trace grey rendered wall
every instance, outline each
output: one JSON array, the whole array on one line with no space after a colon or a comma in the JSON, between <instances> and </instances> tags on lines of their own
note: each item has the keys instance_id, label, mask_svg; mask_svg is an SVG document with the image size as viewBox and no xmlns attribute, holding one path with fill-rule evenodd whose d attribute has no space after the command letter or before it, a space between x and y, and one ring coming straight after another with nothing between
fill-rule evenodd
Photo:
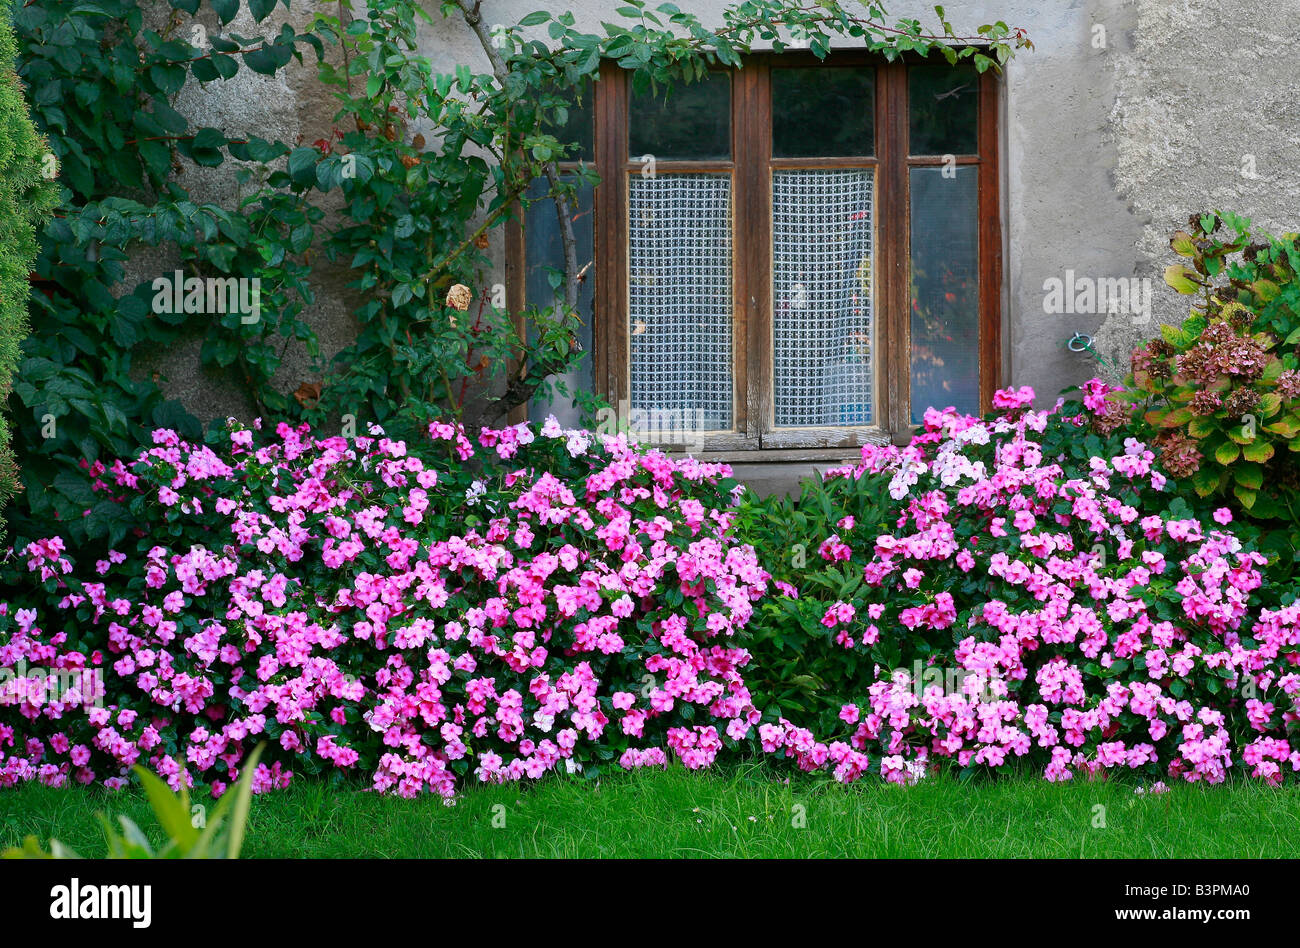
<instances>
[{"instance_id":1,"label":"grey rendered wall","mask_svg":"<svg viewBox=\"0 0 1300 948\"><path fill-rule=\"evenodd\" d=\"M1005 377L1012 385L1033 385L1043 403L1099 370L1091 355L1071 353L1065 343L1075 331L1095 335L1098 351L1125 367L1132 343L1185 314L1185 304L1162 284L1161 273L1170 259L1166 236L1192 212L1217 207L1239 211L1272 231L1300 230L1300 96L1300 55L1293 40L1300 35L1300 0L1000 0L949 0L947 13L960 32L997 18L1028 29L1037 49L1022 54L1006 71L1003 93ZM332 106L308 64L272 80L243 72L224 89L187 90L180 105L202 122L218 117L266 136L309 142L328 135ZM1067 269L1085 278L1134 278L1152 281L1153 312L1051 314L1044 311L1045 281L1065 278ZM235 384L198 373L197 342L190 348L154 354L149 367L168 376L168 387L204 416L246 413ZM330 353L345 344L352 330L344 275L324 269L312 318ZM524 0L483 0L483 15L491 22L512 23L534 9L573 10L584 24L613 19L618 0L574 0L561 4ZM424 48L440 67L466 62L487 66L475 39L463 23L447 19L424 31ZM234 194L233 172L191 170L189 184L214 197ZM312 375L304 354L292 352L280 376L287 391ZM890 13L928 19L931 3L890 2ZM710 20L725 6L716 0L678 3ZM305 23L314 7L295 3L292 19ZM141 261L145 272L165 272L167 261ZM249 35L258 31L252 23L236 23L230 29Z\"/></svg>"}]
</instances>

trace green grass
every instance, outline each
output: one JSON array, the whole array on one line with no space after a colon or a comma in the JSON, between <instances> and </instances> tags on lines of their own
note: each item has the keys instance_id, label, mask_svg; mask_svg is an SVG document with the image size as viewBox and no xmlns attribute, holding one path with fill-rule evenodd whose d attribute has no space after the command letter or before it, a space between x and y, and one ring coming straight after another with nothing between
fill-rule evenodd
<instances>
[{"instance_id":1,"label":"green grass","mask_svg":"<svg viewBox=\"0 0 1300 948\"><path fill-rule=\"evenodd\" d=\"M290 789L254 799L244 857L874 857L897 858L994 857L1132 857L1136 858L1289 857L1300 855L1300 788L1277 790L1244 781L1218 787L1178 786L1162 796L1136 796L1132 784L1115 782L1050 784L1028 776L965 784L942 778L904 789L871 780L847 788L796 777L790 783L763 767L742 767L702 774L675 770L614 775L595 781L555 777L527 787L472 787L450 808L435 798L404 800L303 781ZM104 852L95 811L129 815L152 835L157 829L141 793L29 786L0 792L0 850L28 835L55 836L89 857Z\"/></svg>"}]
</instances>

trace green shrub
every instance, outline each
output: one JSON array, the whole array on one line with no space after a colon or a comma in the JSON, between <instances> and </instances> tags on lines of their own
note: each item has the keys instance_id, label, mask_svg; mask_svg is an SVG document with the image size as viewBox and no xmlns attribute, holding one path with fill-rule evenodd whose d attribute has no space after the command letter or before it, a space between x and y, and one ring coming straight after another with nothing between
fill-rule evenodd
<instances>
[{"instance_id":1,"label":"green shrub","mask_svg":"<svg viewBox=\"0 0 1300 948\"><path fill-rule=\"evenodd\" d=\"M47 215L56 198L54 186L42 173L51 170L45 160L49 150L31 122L15 67L16 43L9 22L9 0L0 0L0 236L0 399L8 398L19 356L19 347L28 330L26 311L29 289L28 279L36 253L35 224ZM19 490L17 472L10 444L10 427L7 414L0 410L0 508Z\"/></svg>"}]
</instances>

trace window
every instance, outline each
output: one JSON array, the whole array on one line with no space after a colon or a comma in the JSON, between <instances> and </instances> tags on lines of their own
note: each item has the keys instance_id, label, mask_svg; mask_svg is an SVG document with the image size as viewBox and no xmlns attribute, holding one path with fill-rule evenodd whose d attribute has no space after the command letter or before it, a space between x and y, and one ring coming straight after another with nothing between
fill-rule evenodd
<instances>
[{"instance_id":1,"label":"window","mask_svg":"<svg viewBox=\"0 0 1300 948\"><path fill-rule=\"evenodd\" d=\"M889 64L841 51L822 61L794 54L755 56L739 71L717 71L659 97L633 90L624 71L607 63L587 110L600 186L584 195L575 224L583 260L595 259L583 304L590 356L567 383L593 389L653 430L688 429L707 450L727 453L762 450L813 456L907 433L928 405L986 410L1000 371L1000 259L995 78L970 69L920 61ZM553 291L537 274L560 264L553 205L535 204L511 244L513 287L534 303ZM531 409L535 418L567 407L563 397Z\"/></svg>"}]
</instances>

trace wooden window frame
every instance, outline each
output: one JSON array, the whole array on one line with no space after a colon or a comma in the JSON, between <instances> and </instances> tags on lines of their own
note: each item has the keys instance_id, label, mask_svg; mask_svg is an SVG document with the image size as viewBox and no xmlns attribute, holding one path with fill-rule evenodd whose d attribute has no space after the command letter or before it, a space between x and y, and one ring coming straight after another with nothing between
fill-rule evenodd
<instances>
[{"instance_id":1,"label":"wooden window frame","mask_svg":"<svg viewBox=\"0 0 1300 948\"><path fill-rule=\"evenodd\" d=\"M910 169L944 164L944 156L909 154L908 66L925 60L909 55L891 63L863 51L835 51L823 61L803 52L757 53L746 57L742 68L731 70L732 159L725 161L676 161L656 156L657 173L729 171L732 175L733 232L748 239L733 242L733 327L734 429L728 432L704 432L701 439L708 457L753 461L841 459L866 442L905 441L911 436L910 265ZM772 427L773 361L771 173L776 169L817 168L876 168L873 249L873 426L818 428ZM605 62L592 91L594 162L601 181L594 194L595 281L592 365L593 388L615 407L629 404L629 176L642 170L629 151L629 73L612 62ZM771 74L772 67L871 66L875 68L874 154L859 158L773 158ZM953 155L956 166L978 166L979 396L981 411L988 411L1003 374L1002 319L1003 309L998 80L991 70L977 77L977 154ZM524 300L524 239L518 213L506 233L507 294L514 301ZM576 168L575 162L561 164L561 171ZM526 418L526 408L511 420Z\"/></svg>"}]
</instances>

